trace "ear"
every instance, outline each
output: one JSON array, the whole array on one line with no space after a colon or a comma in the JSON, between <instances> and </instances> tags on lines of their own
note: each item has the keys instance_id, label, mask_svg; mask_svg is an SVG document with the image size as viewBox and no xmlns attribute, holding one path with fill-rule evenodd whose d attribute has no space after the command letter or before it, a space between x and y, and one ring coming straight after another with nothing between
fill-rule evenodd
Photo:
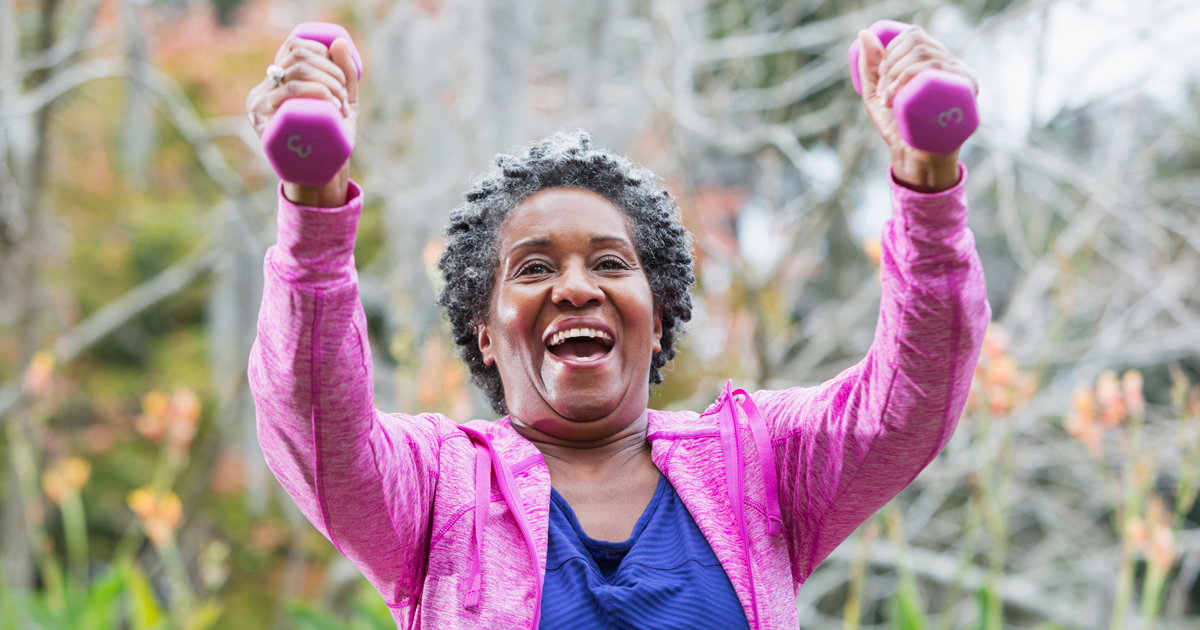
<instances>
[{"instance_id":1,"label":"ear","mask_svg":"<svg viewBox=\"0 0 1200 630\"><path fill-rule=\"evenodd\" d=\"M653 326L653 352L658 354L662 349L662 342L661 340L663 331L661 310L656 307Z\"/></svg>"},{"instance_id":2,"label":"ear","mask_svg":"<svg viewBox=\"0 0 1200 630\"><path fill-rule=\"evenodd\" d=\"M478 324L476 327L477 340L480 351L482 355L484 364L491 367L495 362L495 356L486 324Z\"/></svg>"}]
</instances>

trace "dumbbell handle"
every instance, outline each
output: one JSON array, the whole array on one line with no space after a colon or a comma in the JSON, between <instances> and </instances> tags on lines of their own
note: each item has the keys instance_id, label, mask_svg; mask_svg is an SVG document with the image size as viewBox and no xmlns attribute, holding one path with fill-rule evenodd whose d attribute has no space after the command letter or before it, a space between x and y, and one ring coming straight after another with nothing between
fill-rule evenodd
<instances>
[{"instance_id":1,"label":"dumbbell handle","mask_svg":"<svg viewBox=\"0 0 1200 630\"><path fill-rule=\"evenodd\" d=\"M340 110L326 100L309 98L293 98L282 102L262 132L262 143L269 161L281 180L306 186L320 186L331 180L350 157L354 147L355 138ZM309 22L298 25L290 35L318 42L329 48L338 37L347 41L359 78L362 74L361 59L347 31L337 24Z\"/></svg>"},{"instance_id":2,"label":"dumbbell handle","mask_svg":"<svg viewBox=\"0 0 1200 630\"><path fill-rule=\"evenodd\" d=\"M947 155L955 152L977 128L979 123L973 85L964 76L936 69L929 69L921 72L907 83L893 98L892 108L901 137L912 147L934 154ZM909 25L891 20L880 20L868 29L876 34L885 47ZM860 45L856 40L847 52L854 88L861 94L862 84L858 72Z\"/></svg>"}]
</instances>

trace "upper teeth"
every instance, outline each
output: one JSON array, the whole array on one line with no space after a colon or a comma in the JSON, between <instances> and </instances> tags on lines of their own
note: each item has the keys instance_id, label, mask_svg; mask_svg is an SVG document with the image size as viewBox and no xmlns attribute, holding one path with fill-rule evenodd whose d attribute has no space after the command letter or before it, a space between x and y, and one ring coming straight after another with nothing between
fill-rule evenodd
<instances>
[{"instance_id":1,"label":"upper teeth","mask_svg":"<svg viewBox=\"0 0 1200 630\"><path fill-rule=\"evenodd\" d=\"M555 333L550 339L547 345L552 346L560 344L570 338L581 337L598 338L611 342L612 338L609 334L601 330L586 328L574 328Z\"/></svg>"}]
</instances>

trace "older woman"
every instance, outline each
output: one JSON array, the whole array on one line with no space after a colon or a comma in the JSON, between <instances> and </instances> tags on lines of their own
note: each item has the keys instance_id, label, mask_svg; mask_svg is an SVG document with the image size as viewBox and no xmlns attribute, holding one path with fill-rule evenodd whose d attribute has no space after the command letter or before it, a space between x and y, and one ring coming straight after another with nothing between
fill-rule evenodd
<instances>
[{"instance_id":1,"label":"older woman","mask_svg":"<svg viewBox=\"0 0 1200 630\"><path fill-rule=\"evenodd\" d=\"M269 466L312 523L358 566L383 596L399 628L797 628L795 593L819 563L858 525L912 480L950 438L963 406L989 312L980 265L966 224L965 173L955 157L916 152L898 137L889 97L921 68L939 67L970 76L970 71L919 28L911 28L884 50L873 34L861 32L864 104L892 151L893 218L883 233L881 312L873 346L861 363L819 387L748 393L727 387L705 413L648 410L649 388L673 354L682 323L690 319L691 243L674 201L650 172L596 146L581 132L555 135L514 155L500 156L451 214L440 266L447 282L441 297L462 357L502 421L459 424L438 414L387 414L373 409L371 361L352 254L362 195L345 170L325 187L280 186L278 244L267 253L265 290L250 377L257 403L260 438ZM291 38L275 59L285 71L282 86L266 81L251 93L247 109L259 130L282 101L294 97L328 98L354 123L357 113L357 80L344 40L329 47Z\"/></svg>"}]
</instances>

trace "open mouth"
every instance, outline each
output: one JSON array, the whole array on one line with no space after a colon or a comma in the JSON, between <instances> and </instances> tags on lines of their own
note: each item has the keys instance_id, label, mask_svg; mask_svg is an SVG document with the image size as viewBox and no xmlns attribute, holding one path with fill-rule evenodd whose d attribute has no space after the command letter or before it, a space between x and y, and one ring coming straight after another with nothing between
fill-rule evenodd
<instances>
[{"instance_id":1,"label":"open mouth","mask_svg":"<svg viewBox=\"0 0 1200 630\"><path fill-rule=\"evenodd\" d=\"M548 351L558 357L570 360L587 362L596 360L606 355L613 348L613 340L611 335L605 331L589 328L582 327L560 331L551 336L546 344Z\"/></svg>"}]
</instances>

